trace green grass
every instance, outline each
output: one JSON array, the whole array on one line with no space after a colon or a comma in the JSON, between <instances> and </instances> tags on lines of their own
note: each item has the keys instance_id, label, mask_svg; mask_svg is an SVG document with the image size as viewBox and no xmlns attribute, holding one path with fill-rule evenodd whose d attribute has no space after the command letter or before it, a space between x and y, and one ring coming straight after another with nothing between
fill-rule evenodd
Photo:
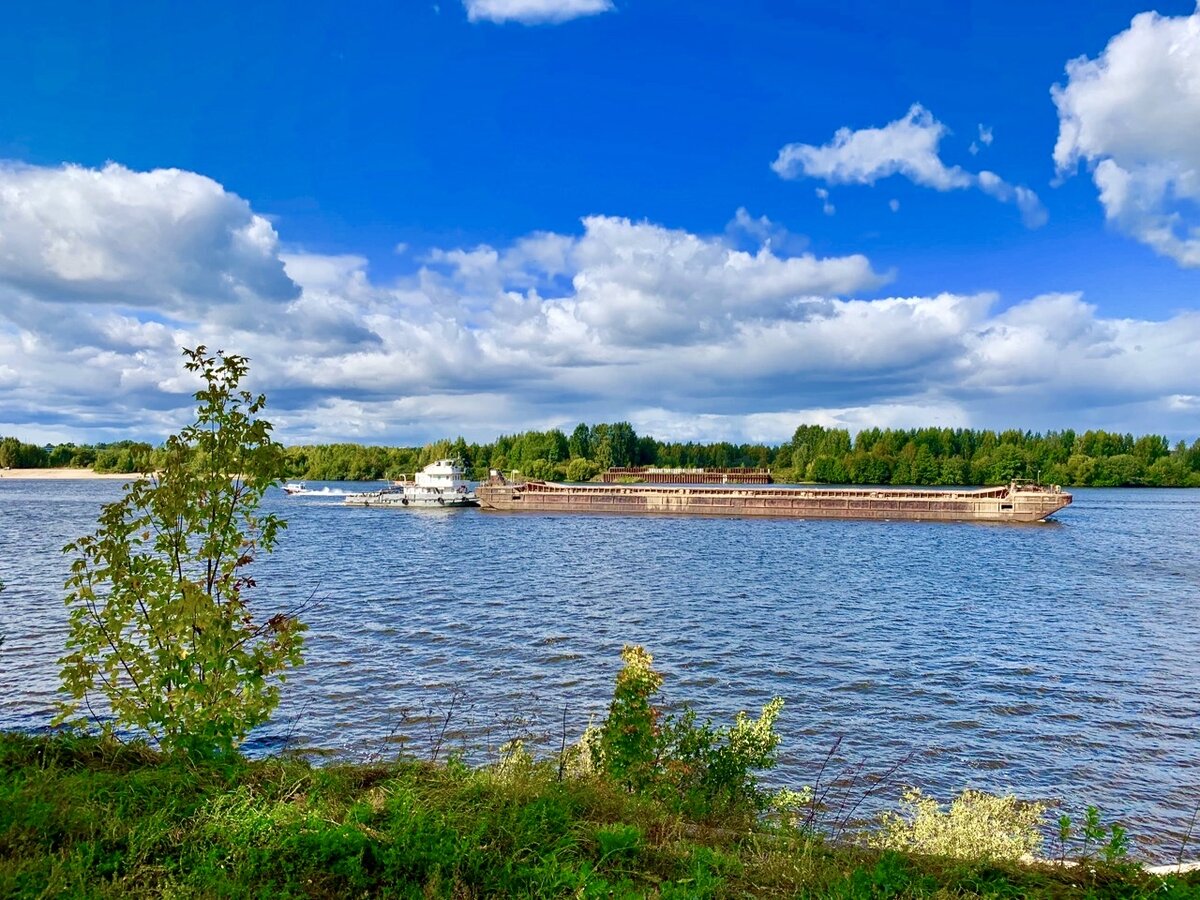
<instances>
[{"instance_id":1,"label":"green grass","mask_svg":"<svg viewBox=\"0 0 1200 900\"><path fill-rule=\"evenodd\" d=\"M91 739L0 734L0 897L626 897L807 897L857 898L924 897L1200 897L1200 876L1160 879L1127 869L1031 867L957 861L831 846L818 839L742 821L695 823L594 778L559 780L551 764L483 769L405 761L390 764L315 766L284 758L197 764L161 757L141 747L106 744Z\"/></svg>"}]
</instances>

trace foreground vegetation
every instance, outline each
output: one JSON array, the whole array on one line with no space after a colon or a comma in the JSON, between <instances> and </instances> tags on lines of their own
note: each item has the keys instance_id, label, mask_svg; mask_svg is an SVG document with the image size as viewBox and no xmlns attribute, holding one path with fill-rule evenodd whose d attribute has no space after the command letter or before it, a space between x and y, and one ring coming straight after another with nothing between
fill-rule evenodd
<instances>
[{"instance_id":1,"label":"foreground vegetation","mask_svg":"<svg viewBox=\"0 0 1200 900\"><path fill-rule=\"evenodd\" d=\"M753 444L670 442L638 435L628 423L579 424L569 436L558 429L500 437L488 444L446 439L419 447L389 447L342 444L287 447L284 476L316 480L376 480L410 474L431 461L451 455L463 461L476 479L485 478L490 467L506 472L516 468L529 477L585 481L609 466L652 465L671 467L769 466L779 481L913 485L1002 484L1015 477L1074 486L1200 486L1200 441L1171 443L1161 435L1137 436L1103 431L1034 433L1016 430L1000 431L964 429L865 429L852 438L847 430L805 425L798 427L791 440L778 445ZM102 472L137 472L159 467L162 451L147 444L126 441L108 445L38 447L10 438L0 439L0 467L78 466Z\"/></svg>"},{"instance_id":2,"label":"foreground vegetation","mask_svg":"<svg viewBox=\"0 0 1200 900\"><path fill-rule=\"evenodd\" d=\"M8 736L0 734L0 896L353 897L596 896L727 897L756 896L859 897L1200 897L1200 878L1194 875L1159 879L1129 867L1092 864L1069 868L910 855L890 851L837 846L793 828L691 816L601 778L560 777L557 765L512 755L492 766L473 770L456 761L439 765L411 760L383 764L314 766L296 759L250 761L234 756L199 762L89 738Z\"/></svg>"},{"instance_id":3,"label":"foreground vegetation","mask_svg":"<svg viewBox=\"0 0 1200 900\"><path fill-rule=\"evenodd\" d=\"M62 548L73 559L66 584L69 630L61 666L60 723L136 730L163 748L202 755L233 750L249 731L270 719L288 669L301 663L305 627L293 610L267 615L249 605L256 582L249 570L259 553L270 553L286 521L258 509L264 493L278 480L284 449L271 438L272 425L260 416L267 399L239 387L249 368L245 358L199 348L184 351L185 368L201 378L196 420L165 442L156 476L139 478L123 486L122 499L103 505L95 531Z\"/></svg>"}]
</instances>

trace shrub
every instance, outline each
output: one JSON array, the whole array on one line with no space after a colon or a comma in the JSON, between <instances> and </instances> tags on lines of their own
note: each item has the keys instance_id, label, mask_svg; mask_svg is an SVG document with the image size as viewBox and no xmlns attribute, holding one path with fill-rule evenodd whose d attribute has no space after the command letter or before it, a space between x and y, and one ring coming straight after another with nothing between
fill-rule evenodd
<instances>
[{"instance_id":1,"label":"shrub","mask_svg":"<svg viewBox=\"0 0 1200 900\"><path fill-rule=\"evenodd\" d=\"M591 480L598 472L598 467L589 460L581 457L577 457L571 459L567 466L566 479L571 482L586 482Z\"/></svg>"},{"instance_id":2,"label":"shrub","mask_svg":"<svg viewBox=\"0 0 1200 900\"><path fill-rule=\"evenodd\" d=\"M75 556L67 582L70 632L61 666L65 699L57 721L81 724L98 720L90 699L101 694L112 717L101 724L105 732L132 726L167 750L207 754L231 751L251 729L265 721L275 707L286 667L300 663L303 626L294 616L280 613L258 622L245 603L245 593L256 585L246 570L259 550L269 553L284 522L272 515L259 515L258 507L265 490L279 478L284 460L281 447L271 439L271 424L257 417L266 401L237 388L248 369L246 359L235 355L211 354L203 346L184 352L186 369L200 374L206 386L194 395L199 404L197 420L165 443L161 472L125 485L123 498L102 508L97 531L64 547Z\"/></svg>"},{"instance_id":3,"label":"shrub","mask_svg":"<svg viewBox=\"0 0 1200 900\"><path fill-rule=\"evenodd\" d=\"M672 787L678 794L682 807L692 815L703 816L712 812L732 812L741 809L763 810L772 798L760 790L754 771L774 767L780 737L773 727L783 706L783 698L775 697L763 708L758 718L752 719L742 710L731 727L713 727L711 721L698 724L694 711L687 709L679 717L670 717L664 727L664 742L668 748L667 765Z\"/></svg>"},{"instance_id":4,"label":"shrub","mask_svg":"<svg viewBox=\"0 0 1200 900\"><path fill-rule=\"evenodd\" d=\"M770 794L760 790L753 771L773 767L780 738L774 727L783 705L783 698L773 698L755 719L740 711L731 727L716 727L709 721L700 724L694 711L686 707L677 715L664 716L654 701L663 677L652 669L652 656L641 646L626 646L621 654L625 664L618 676L606 721L585 738L587 758L598 771L631 791L649 791L671 806L696 817L764 810L770 803Z\"/></svg>"},{"instance_id":5,"label":"shrub","mask_svg":"<svg viewBox=\"0 0 1200 900\"><path fill-rule=\"evenodd\" d=\"M607 776L630 789L636 790L646 788L656 778L662 747L661 735L658 727L659 711L652 702L662 683L662 676L652 669L653 657L641 646L627 646L622 650L623 668L618 674L607 718L593 738L591 757L600 762L601 769Z\"/></svg>"},{"instance_id":6,"label":"shrub","mask_svg":"<svg viewBox=\"0 0 1200 900\"><path fill-rule=\"evenodd\" d=\"M1097 807L1088 805L1080 829L1080 857L1086 859L1097 853L1106 863L1115 864L1126 859L1129 848L1129 838L1126 829L1116 822L1106 825L1102 822L1100 813ZM1063 813L1056 822L1060 861L1066 860L1068 844L1074 839L1073 822L1069 815Z\"/></svg>"},{"instance_id":7,"label":"shrub","mask_svg":"<svg viewBox=\"0 0 1200 900\"><path fill-rule=\"evenodd\" d=\"M492 778L497 782L509 784L518 783L531 777L537 765L535 759L525 746L524 741L518 738L508 741L499 747L499 760L489 769ZM447 765L452 768L462 765L461 761L452 756Z\"/></svg>"},{"instance_id":8,"label":"shrub","mask_svg":"<svg viewBox=\"0 0 1200 900\"><path fill-rule=\"evenodd\" d=\"M871 843L883 849L969 859L1015 860L1037 853L1043 840L1039 829L1046 808L1042 804L1021 801L1011 795L1001 797L978 791L963 791L945 811L938 802L917 789L910 789L902 798L903 812L884 813L879 831L872 836Z\"/></svg>"}]
</instances>

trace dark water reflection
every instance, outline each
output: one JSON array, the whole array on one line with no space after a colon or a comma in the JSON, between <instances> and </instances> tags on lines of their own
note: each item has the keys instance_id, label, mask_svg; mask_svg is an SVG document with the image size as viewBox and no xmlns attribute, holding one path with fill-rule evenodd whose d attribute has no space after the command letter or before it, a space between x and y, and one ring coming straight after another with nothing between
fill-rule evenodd
<instances>
[{"instance_id":1,"label":"dark water reflection","mask_svg":"<svg viewBox=\"0 0 1200 900\"><path fill-rule=\"evenodd\" d=\"M778 694L785 696L783 762L772 781L810 783L837 735L843 757L884 766L912 753L899 778L945 796L968 786L1096 805L1127 822L1151 855L1171 855L1200 797L1200 645L1195 630L1200 589L1200 491L1081 490L1056 525L1028 527L903 523L564 516L348 509L324 499L269 497L269 506L290 520L279 551L259 568L260 596L277 607L314 594L307 665L290 681L276 722L253 737L252 752L289 743L359 755L388 751L392 740L427 741L432 725L420 716L445 710L456 687L465 692L455 719L479 746L522 730L545 733L557 747L564 706L571 737L605 706L623 642L645 643L666 675L666 692L723 721ZM49 721L65 627L61 586L68 564L60 546L93 527L99 505L120 492L115 483L0 481L0 627L9 637L0 655L0 728L35 728Z\"/></svg>"}]
</instances>

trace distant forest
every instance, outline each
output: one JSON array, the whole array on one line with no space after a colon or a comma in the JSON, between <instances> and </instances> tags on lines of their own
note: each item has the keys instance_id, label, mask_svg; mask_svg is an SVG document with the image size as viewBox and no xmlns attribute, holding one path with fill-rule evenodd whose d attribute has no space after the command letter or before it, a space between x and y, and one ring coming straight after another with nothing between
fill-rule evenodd
<instances>
[{"instance_id":1,"label":"distant forest","mask_svg":"<svg viewBox=\"0 0 1200 900\"><path fill-rule=\"evenodd\" d=\"M411 474L436 458L455 457L463 461L475 479L484 479L491 468L535 478L587 481L610 466L717 467L740 466L771 468L777 482L801 482L912 485L972 485L1004 483L1016 477L1073 486L1200 486L1200 440L1172 446L1164 436L1089 431L1079 434L1071 430L1045 433L959 429L865 429L852 438L848 430L807 424L797 428L791 440L780 445L664 442L637 434L629 422L577 426L569 435L557 429L503 436L490 443L468 443L462 438L435 442L419 447L392 447L339 444L288 447L288 478L315 480L378 480ZM9 437L0 438L0 467L90 467L99 472L136 472L154 470L159 450L149 444L128 441L93 445L61 444L41 447Z\"/></svg>"}]
</instances>

